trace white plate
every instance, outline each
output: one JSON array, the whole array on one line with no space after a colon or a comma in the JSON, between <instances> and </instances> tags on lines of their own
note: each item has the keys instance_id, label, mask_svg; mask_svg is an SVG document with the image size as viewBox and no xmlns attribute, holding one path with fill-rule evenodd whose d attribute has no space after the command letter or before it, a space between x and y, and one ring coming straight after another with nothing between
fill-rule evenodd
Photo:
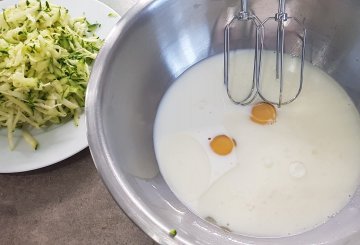
<instances>
[{"instance_id":1,"label":"white plate","mask_svg":"<svg viewBox=\"0 0 360 245\"><path fill-rule=\"evenodd\" d=\"M79 126L75 128L73 120L65 124L49 128L49 129L35 132L35 137L39 142L39 146L38 150L34 151L19 137L15 137L16 147L13 151L9 150L6 133L5 129L0 130L0 173L10 173L27 171L36 169L51 165L67 158L79 152L88 146L86 131L85 114L81 115ZM66 7L72 18L85 15L91 23L100 22L101 26L96 33L104 39L109 33L121 16L111 17L108 16L109 13L116 13L111 8L96 0L52 0L48 2ZM3 9L18 3L18 0L5 0L0 2L0 8Z\"/></svg>"}]
</instances>

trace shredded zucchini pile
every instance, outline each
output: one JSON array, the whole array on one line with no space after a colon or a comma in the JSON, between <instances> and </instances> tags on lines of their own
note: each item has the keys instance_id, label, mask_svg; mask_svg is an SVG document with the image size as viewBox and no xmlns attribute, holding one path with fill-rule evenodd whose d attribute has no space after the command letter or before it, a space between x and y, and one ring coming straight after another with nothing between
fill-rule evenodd
<instances>
[{"instance_id":1,"label":"shredded zucchini pile","mask_svg":"<svg viewBox=\"0 0 360 245\"><path fill-rule=\"evenodd\" d=\"M27 130L33 128L46 127L53 124L58 124L73 118L77 126L79 114L84 106L85 98L85 92L90 72L89 68L103 43L103 41L93 33L100 24L90 24L85 17L71 18L66 8L58 6L37 0L21 0L17 5L3 10L0 17L0 127L7 127L9 148L14 149L13 131L17 128L22 129L24 138L35 150L39 145Z\"/></svg>"}]
</instances>

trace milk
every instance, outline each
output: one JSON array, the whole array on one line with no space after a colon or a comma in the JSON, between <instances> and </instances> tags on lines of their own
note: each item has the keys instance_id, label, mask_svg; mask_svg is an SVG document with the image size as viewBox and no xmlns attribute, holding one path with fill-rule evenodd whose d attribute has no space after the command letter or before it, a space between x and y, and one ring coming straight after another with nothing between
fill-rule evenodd
<instances>
[{"instance_id":1,"label":"milk","mask_svg":"<svg viewBox=\"0 0 360 245\"><path fill-rule=\"evenodd\" d=\"M156 155L162 175L173 192L193 212L203 218L210 217L220 226L224 226L234 232L246 235L265 237L277 237L297 234L316 227L341 210L349 201L358 186L360 178L360 116L353 103L346 93L332 78L310 64L305 63L304 88L297 100L278 109L276 123L269 125L260 125L250 121L251 106L243 106L235 105L228 99L223 82L223 56L219 55L200 62L182 75L167 92L162 101L157 114L154 131L154 140ZM253 57L253 52L248 50L231 53L231 88L235 96L242 98L246 95L245 90L251 86ZM275 56L273 52L264 52L261 77L263 93L276 101L278 94L278 83L275 79ZM284 65L285 71L285 98L291 98L297 91L299 59L286 56ZM209 146L209 139L224 133L236 140L236 146L231 154L223 157L215 154Z\"/></svg>"}]
</instances>

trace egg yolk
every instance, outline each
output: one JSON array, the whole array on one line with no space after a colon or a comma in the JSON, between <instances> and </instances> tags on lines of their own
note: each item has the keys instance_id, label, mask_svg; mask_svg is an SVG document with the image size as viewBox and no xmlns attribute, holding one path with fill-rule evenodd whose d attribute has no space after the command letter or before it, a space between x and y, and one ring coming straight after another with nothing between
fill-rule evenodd
<instances>
[{"instance_id":1,"label":"egg yolk","mask_svg":"<svg viewBox=\"0 0 360 245\"><path fill-rule=\"evenodd\" d=\"M261 124L271 124L275 122L276 120L276 108L271 104L265 102L261 102L253 106L251 113L251 120L256 123Z\"/></svg>"},{"instance_id":2,"label":"egg yolk","mask_svg":"<svg viewBox=\"0 0 360 245\"><path fill-rule=\"evenodd\" d=\"M212 149L216 154L224 156L230 154L235 145L235 144L234 140L225 135L219 135L215 137L214 137L210 143L210 146Z\"/></svg>"}]
</instances>

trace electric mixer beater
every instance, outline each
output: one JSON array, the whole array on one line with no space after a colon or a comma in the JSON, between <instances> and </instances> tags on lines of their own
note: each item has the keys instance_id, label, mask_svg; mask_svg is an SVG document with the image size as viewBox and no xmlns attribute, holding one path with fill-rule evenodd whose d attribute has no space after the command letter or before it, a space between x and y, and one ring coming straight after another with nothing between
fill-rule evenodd
<instances>
[{"instance_id":1,"label":"electric mixer beater","mask_svg":"<svg viewBox=\"0 0 360 245\"><path fill-rule=\"evenodd\" d=\"M268 17L262 23L257 16L248 11L248 0L241 0L241 9L234 16L225 27L224 34L224 81L229 99L236 104L247 105L253 102L258 95L264 102L270 103L279 107L290 103L297 99L302 90L303 84L304 61L305 55L306 29L302 23L295 17L289 17L285 10L285 0L279 0L279 4L278 11L274 17ZM229 83L230 41L231 28L237 21L241 23L250 22L256 27L255 38L253 76L250 90L243 100L235 99L231 91ZM261 57L264 46L265 26L272 21L277 22L276 43L276 68L275 75L279 88L278 100L277 101L267 98L267 96L262 93L260 81L261 71ZM299 85L294 96L284 100L284 63L285 41L286 28L288 28L291 23L299 26L301 31L291 30L295 35L300 45L300 62Z\"/></svg>"}]
</instances>

